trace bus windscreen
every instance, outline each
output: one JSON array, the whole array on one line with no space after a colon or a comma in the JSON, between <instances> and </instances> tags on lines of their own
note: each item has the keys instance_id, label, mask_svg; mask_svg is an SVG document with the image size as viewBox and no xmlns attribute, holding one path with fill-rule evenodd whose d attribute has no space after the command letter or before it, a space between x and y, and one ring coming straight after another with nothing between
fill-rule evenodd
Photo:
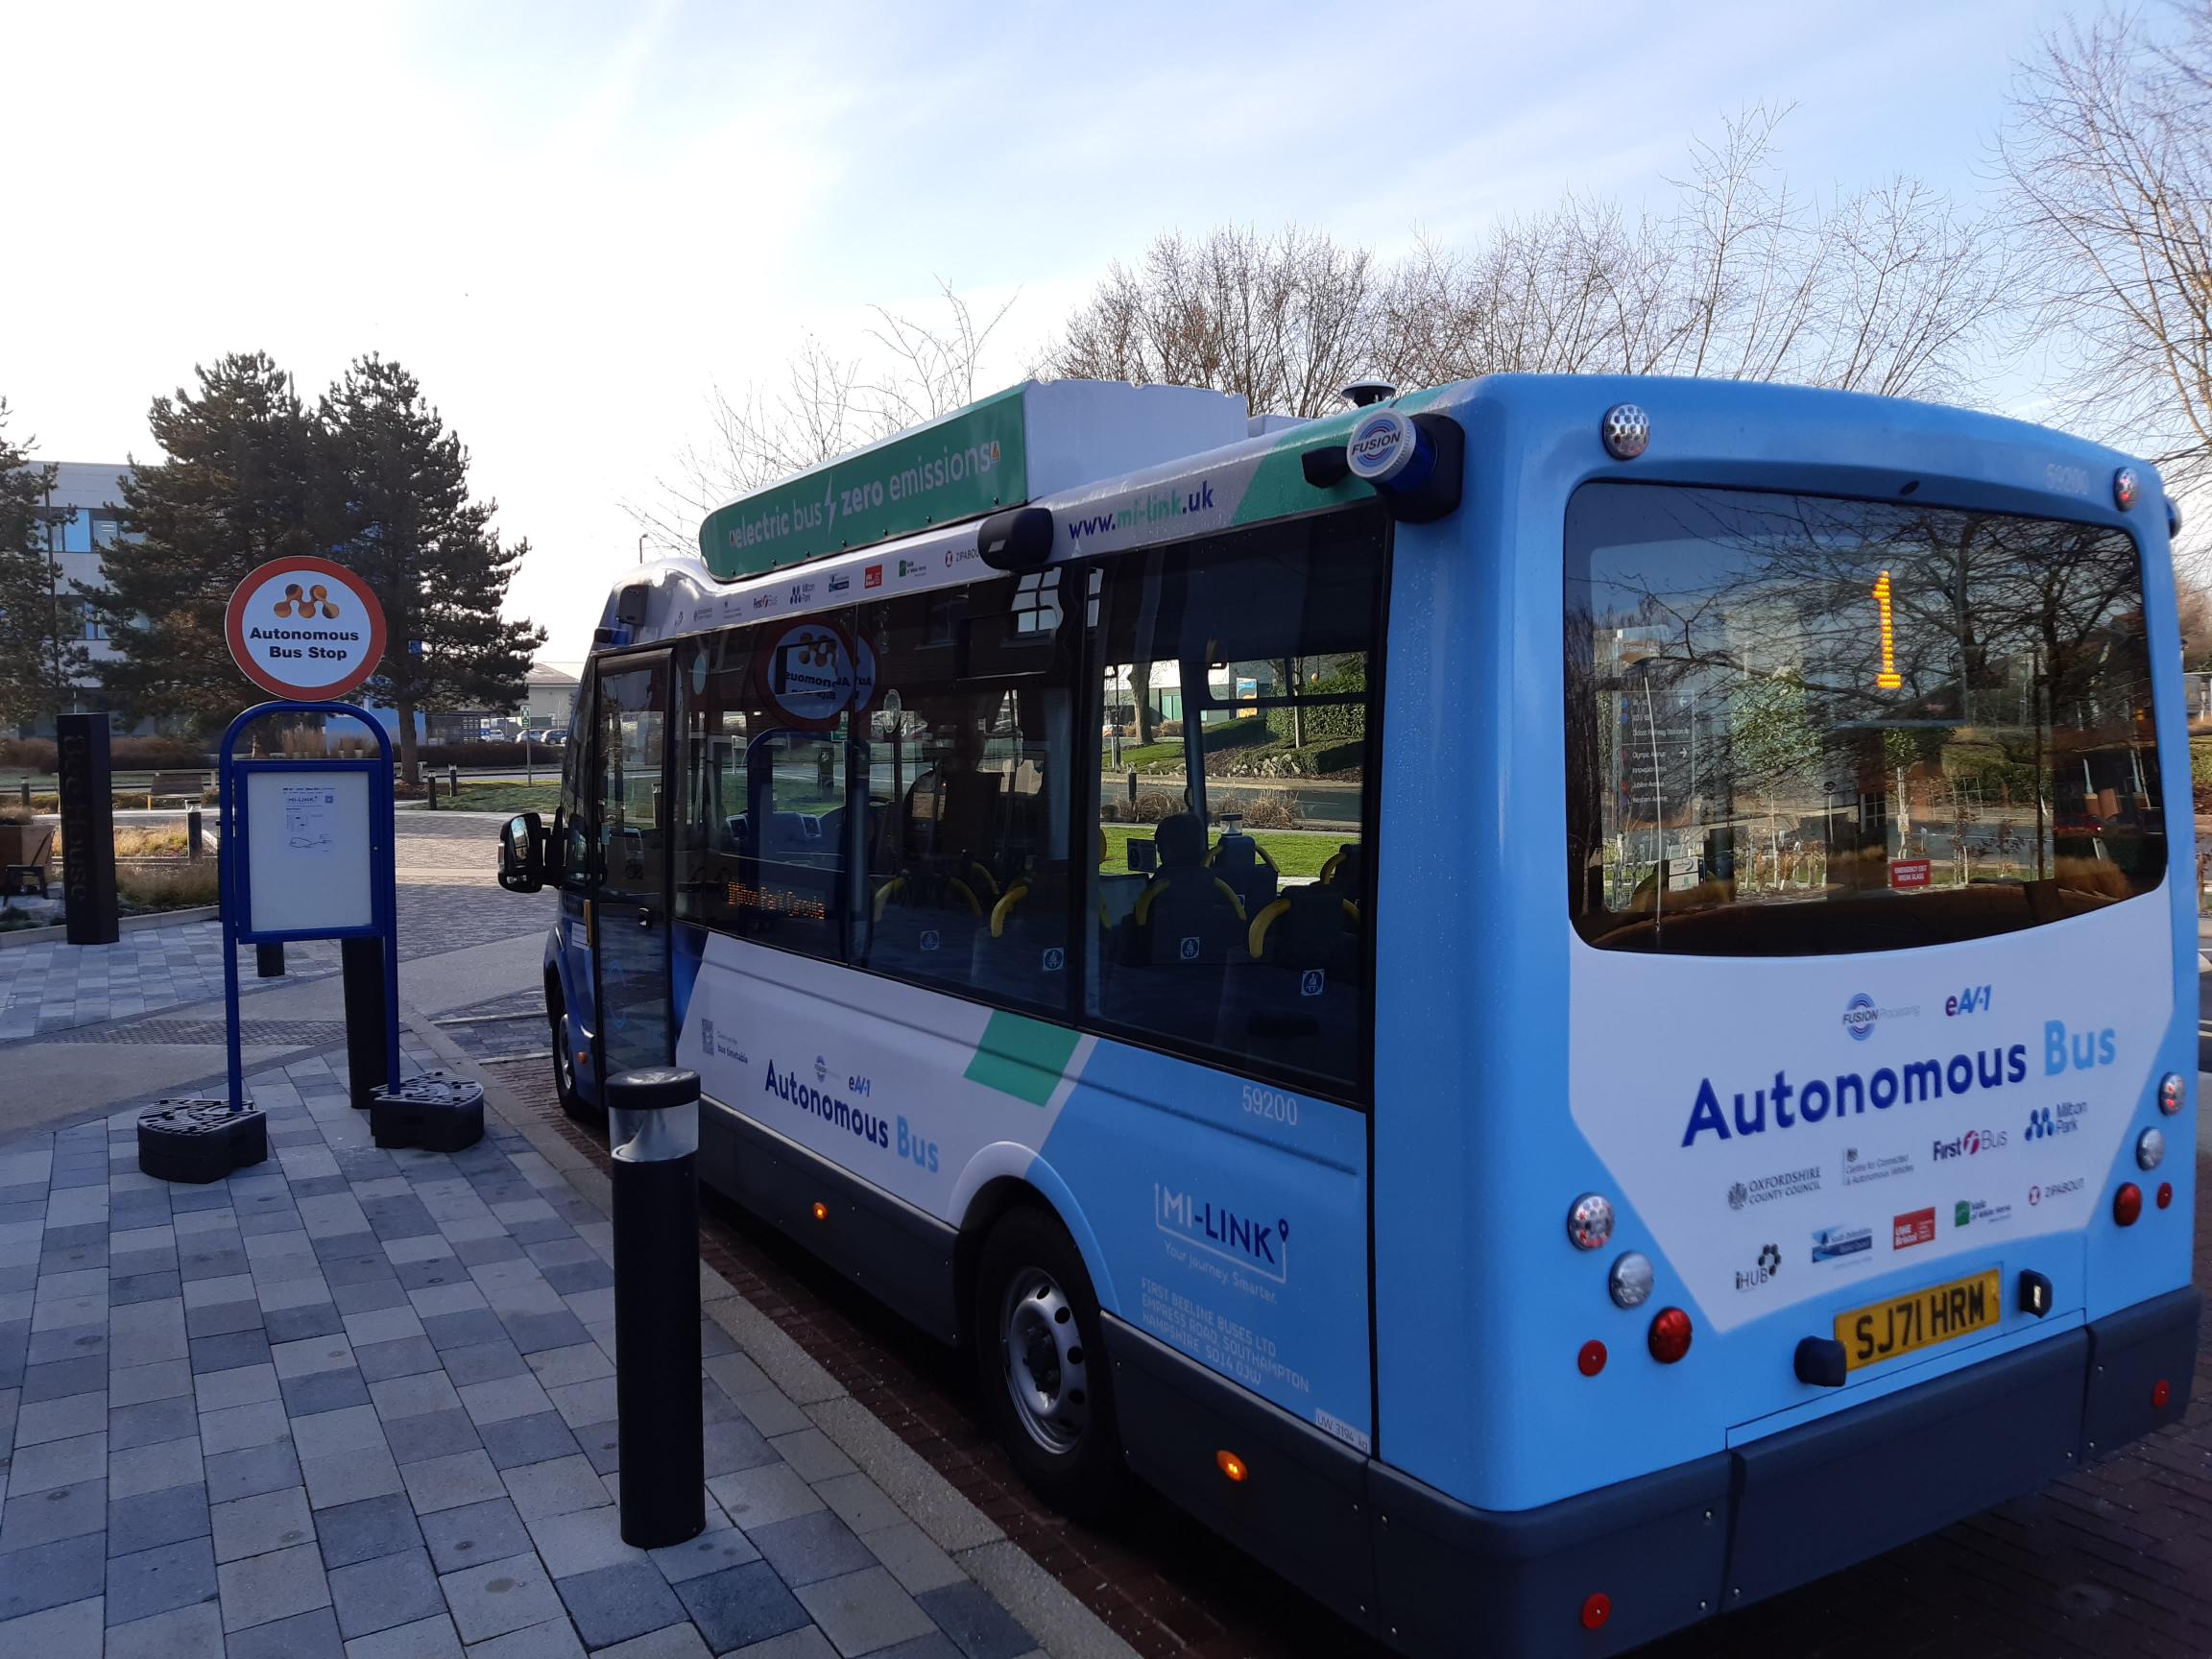
<instances>
[{"instance_id":1,"label":"bus windscreen","mask_svg":"<svg viewBox=\"0 0 2212 1659\"><path fill-rule=\"evenodd\" d=\"M1571 498L1565 533L1565 687L1569 902L1575 930L1600 949L1763 957L1901 949L1990 935L2071 917L2156 888L2166 865L2138 548L2126 533L2108 527L1918 505L1676 486L1592 482Z\"/></svg>"}]
</instances>

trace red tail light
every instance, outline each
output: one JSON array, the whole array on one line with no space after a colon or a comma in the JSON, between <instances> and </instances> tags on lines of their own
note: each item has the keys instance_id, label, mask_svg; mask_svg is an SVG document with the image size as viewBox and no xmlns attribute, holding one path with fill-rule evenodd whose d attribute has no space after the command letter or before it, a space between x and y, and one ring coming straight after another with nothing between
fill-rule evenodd
<instances>
[{"instance_id":1,"label":"red tail light","mask_svg":"<svg viewBox=\"0 0 2212 1659\"><path fill-rule=\"evenodd\" d=\"M2124 1227L2133 1225L2139 1218L2142 1211L2143 1195L2139 1187L2132 1183L2125 1183L2115 1192L2112 1207L2113 1218L2117 1224Z\"/></svg>"},{"instance_id":2,"label":"red tail light","mask_svg":"<svg viewBox=\"0 0 2212 1659\"><path fill-rule=\"evenodd\" d=\"M1610 1619L1611 1606L1609 1597L1602 1593L1594 1593L1586 1599L1581 1610L1581 1623L1585 1629L1596 1630L1604 1626Z\"/></svg>"},{"instance_id":3,"label":"red tail light","mask_svg":"<svg viewBox=\"0 0 2212 1659\"><path fill-rule=\"evenodd\" d=\"M2164 1410L2170 1403L2172 1393L2169 1382L2162 1379L2154 1383L2152 1393L2152 1402L2154 1409Z\"/></svg>"},{"instance_id":4,"label":"red tail light","mask_svg":"<svg viewBox=\"0 0 2212 1659\"><path fill-rule=\"evenodd\" d=\"M2155 1201L2158 1209L2165 1210L2171 1206L2173 1199L2173 1185L2169 1182L2160 1185L2157 1191Z\"/></svg>"},{"instance_id":5,"label":"red tail light","mask_svg":"<svg viewBox=\"0 0 2212 1659\"><path fill-rule=\"evenodd\" d=\"M1648 1347L1653 1358L1662 1363L1672 1363L1681 1359L1690 1349L1694 1333L1691 1318L1682 1309L1670 1307L1656 1314L1649 1329Z\"/></svg>"},{"instance_id":6,"label":"red tail light","mask_svg":"<svg viewBox=\"0 0 2212 1659\"><path fill-rule=\"evenodd\" d=\"M1577 1364L1580 1374L1586 1377L1595 1377L1604 1369L1608 1357L1605 1345L1600 1341L1593 1339L1584 1344L1578 1354Z\"/></svg>"}]
</instances>

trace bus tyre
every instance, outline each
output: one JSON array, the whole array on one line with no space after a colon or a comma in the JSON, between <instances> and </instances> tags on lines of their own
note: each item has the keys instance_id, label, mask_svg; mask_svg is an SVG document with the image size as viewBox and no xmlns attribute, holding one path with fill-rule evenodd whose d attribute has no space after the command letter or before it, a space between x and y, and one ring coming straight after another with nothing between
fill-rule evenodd
<instances>
[{"instance_id":1,"label":"bus tyre","mask_svg":"<svg viewBox=\"0 0 2212 1659\"><path fill-rule=\"evenodd\" d=\"M584 1100L576 1087L574 1055L568 1045L564 1004L558 993L548 990L548 1006L552 1068L557 1098L565 1114L572 1118L583 1118L593 1115L592 1110Z\"/></svg>"},{"instance_id":2,"label":"bus tyre","mask_svg":"<svg viewBox=\"0 0 2212 1659\"><path fill-rule=\"evenodd\" d=\"M1035 1208L1020 1207L1000 1218L986 1239L977 1268L974 1311L978 1371L986 1407L999 1439L1027 1484L1055 1508L1079 1517L1100 1516L1118 1506L1128 1480L1115 1422L1111 1374L1100 1340L1102 1320L1091 1281L1071 1239L1055 1219Z\"/></svg>"}]
</instances>

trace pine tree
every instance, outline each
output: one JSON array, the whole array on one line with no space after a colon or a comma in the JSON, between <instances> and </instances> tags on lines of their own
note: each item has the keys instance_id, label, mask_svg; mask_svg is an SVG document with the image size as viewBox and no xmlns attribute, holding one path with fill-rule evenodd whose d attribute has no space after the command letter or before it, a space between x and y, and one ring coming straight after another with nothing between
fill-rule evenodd
<instances>
[{"instance_id":1,"label":"pine tree","mask_svg":"<svg viewBox=\"0 0 2212 1659\"><path fill-rule=\"evenodd\" d=\"M88 663L75 628L62 629L62 617L75 618L74 607L65 611L57 603L53 561L49 550L46 498L56 482L57 469L30 463L28 443L18 446L6 434L10 412L6 400L0 397L0 733L60 710Z\"/></svg>"},{"instance_id":2,"label":"pine tree","mask_svg":"<svg viewBox=\"0 0 2212 1659\"><path fill-rule=\"evenodd\" d=\"M270 560L324 551L313 518L314 427L289 375L262 352L232 354L196 370L199 389L154 399L148 421L166 460L127 473L121 487L125 538L106 553L107 589L80 589L85 603L105 620L117 656L103 668L109 700L129 711L213 729L264 695L234 666L225 633L225 612L233 589L250 570Z\"/></svg>"},{"instance_id":3,"label":"pine tree","mask_svg":"<svg viewBox=\"0 0 2212 1659\"><path fill-rule=\"evenodd\" d=\"M467 451L403 367L372 354L357 359L320 405L322 514L333 529L332 556L365 578L380 598L387 623L387 652L368 694L397 710L404 778L419 781L415 717L419 710L512 709L520 703L532 656L547 636L529 621L506 621L499 613L510 581L529 549L526 541L504 546L492 525L496 504L469 499Z\"/></svg>"}]
</instances>

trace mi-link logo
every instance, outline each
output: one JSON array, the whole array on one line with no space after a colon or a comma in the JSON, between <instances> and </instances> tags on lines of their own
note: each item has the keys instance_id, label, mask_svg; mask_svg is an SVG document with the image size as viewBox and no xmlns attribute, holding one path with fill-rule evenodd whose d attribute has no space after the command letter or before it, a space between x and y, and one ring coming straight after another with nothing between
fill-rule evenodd
<instances>
[{"instance_id":1,"label":"mi-link logo","mask_svg":"<svg viewBox=\"0 0 2212 1659\"><path fill-rule=\"evenodd\" d=\"M1214 1206L1211 1201L1194 1202L1189 1193L1174 1191L1155 1184L1155 1220L1161 1231L1181 1241L1230 1261L1242 1270L1282 1285L1287 1281L1287 1219L1263 1220Z\"/></svg>"}]
</instances>

